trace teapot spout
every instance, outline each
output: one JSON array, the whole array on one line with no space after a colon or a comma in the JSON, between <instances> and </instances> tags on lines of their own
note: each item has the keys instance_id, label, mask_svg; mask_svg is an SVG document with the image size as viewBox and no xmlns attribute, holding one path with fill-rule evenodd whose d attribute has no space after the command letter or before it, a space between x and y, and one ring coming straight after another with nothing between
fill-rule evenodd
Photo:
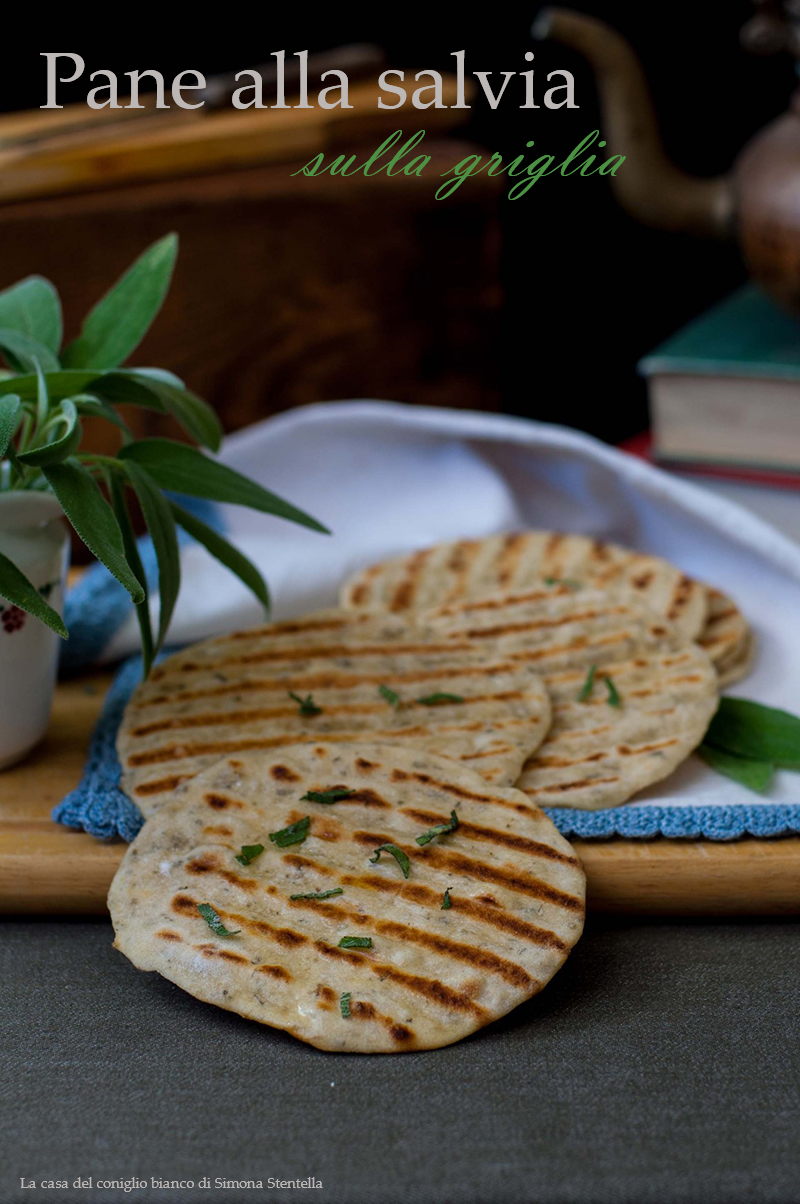
<instances>
[{"instance_id":1,"label":"teapot spout","mask_svg":"<svg viewBox=\"0 0 800 1204\"><path fill-rule=\"evenodd\" d=\"M696 178L681 171L668 157L663 146L651 95L640 63L628 42L605 22L564 8L543 8L530 31L535 39L551 38L583 54L594 71L601 103L603 130L611 155L625 155L626 161L610 179L617 199L623 208L641 222L652 227L724 238L732 233L734 201L730 177Z\"/></svg>"}]
</instances>

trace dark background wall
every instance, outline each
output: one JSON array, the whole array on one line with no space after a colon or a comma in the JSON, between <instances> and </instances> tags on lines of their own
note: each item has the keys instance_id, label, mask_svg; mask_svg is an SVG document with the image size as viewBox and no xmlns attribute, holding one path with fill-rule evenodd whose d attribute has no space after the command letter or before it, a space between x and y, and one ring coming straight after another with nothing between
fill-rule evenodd
<instances>
[{"instance_id":1,"label":"dark background wall","mask_svg":"<svg viewBox=\"0 0 800 1204\"><path fill-rule=\"evenodd\" d=\"M645 390L635 374L636 358L744 280L736 248L642 228L618 210L603 178L554 177L540 181L523 199L502 203L506 305L497 367L506 410L574 424L615 442L646 426ZM221 9L172 9L172 26L165 26L165 6L137 7L130 17L118 13L113 25L73 13L17 37L0 78L0 109L40 105L44 90L43 50L68 49L82 53L90 70L156 67L169 77L190 66L209 75L263 62L273 50L321 49L351 41L375 41L385 46L392 67L452 69L451 51L466 49L468 70L525 70L530 25L539 5L507 3L481 6L423 5L353 7L303 5ZM746 0L674 0L669 5L617 0L582 0L575 7L601 17L622 31L639 51L653 90L668 150L684 169L707 176L726 170L749 137L786 107L795 76L789 58L756 58L739 48L739 29L754 9ZM525 151L525 141L535 139L537 152L564 155L599 123L594 82L583 61L558 45L535 45L537 80L554 68L566 67L576 75L579 110L529 112L519 110L519 88L494 111L478 98L465 133L508 158Z\"/></svg>"}]
</instances>

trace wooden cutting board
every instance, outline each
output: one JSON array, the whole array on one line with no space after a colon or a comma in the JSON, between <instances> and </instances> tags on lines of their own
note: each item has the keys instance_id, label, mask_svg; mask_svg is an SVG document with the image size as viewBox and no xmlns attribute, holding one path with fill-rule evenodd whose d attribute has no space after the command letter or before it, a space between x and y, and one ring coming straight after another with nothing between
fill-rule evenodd
<instances>
[{"instance_id":1,"label":"wooden cutting board","mask_svg":"<svg viewBox=\"0 0 800 1204\"><path fill-rule=\"evenodd\" d=\"M61 685L56 693L52 725L46 740L24 763L0 774L0 913L69 913L104 914L107 889L126 847L121 843L102 843L83 833L71 832L51 822L50 809L79 781L92 728L111 677L103 672ZM729 842L616 839L574 843L587 871L590 907L596 910L649 914L701 915L800 914L800 837L771 840L745 839Z\"/></svg>"}]
</instances>

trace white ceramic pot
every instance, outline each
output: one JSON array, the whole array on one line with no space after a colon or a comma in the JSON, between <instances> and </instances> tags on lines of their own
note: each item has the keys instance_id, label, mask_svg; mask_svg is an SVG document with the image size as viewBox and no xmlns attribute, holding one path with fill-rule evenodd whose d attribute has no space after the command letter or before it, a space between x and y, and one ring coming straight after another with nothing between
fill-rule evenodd
<instances>
[{"instance_id":1,"label":"white ceramic pot","mask_svg":"<svg viewBox=\"0 0 800 1204\"><path fill-rule=\"evenodd\" d=\"M0 595L0 770L22 758L43 737L48 725L61 639L39 620L21 611ZM62 614L65 580L69 557L69 541L61 507L49 493L21 492L0 492L0 551L17 565L53 608Z\"/></svg>"}]
</instances>

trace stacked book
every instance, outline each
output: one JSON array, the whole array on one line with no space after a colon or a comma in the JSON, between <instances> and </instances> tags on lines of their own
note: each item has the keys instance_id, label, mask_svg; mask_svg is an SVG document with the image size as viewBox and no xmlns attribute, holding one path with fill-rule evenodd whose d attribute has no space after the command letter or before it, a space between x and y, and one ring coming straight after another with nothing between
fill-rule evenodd
<instances>
[{"instance_id":1,"label":"stacked book","mask_svg":"<svg viewBox=\"0 0 800 1204\"><path fill-rule=\"evenodd\" d=\"M678 332L639 363L639 371L648 379L654 458L667 465L781 484L800 483L800 320L780 309L757 288L747 285Z\"/></svg>"}]
</instances>

